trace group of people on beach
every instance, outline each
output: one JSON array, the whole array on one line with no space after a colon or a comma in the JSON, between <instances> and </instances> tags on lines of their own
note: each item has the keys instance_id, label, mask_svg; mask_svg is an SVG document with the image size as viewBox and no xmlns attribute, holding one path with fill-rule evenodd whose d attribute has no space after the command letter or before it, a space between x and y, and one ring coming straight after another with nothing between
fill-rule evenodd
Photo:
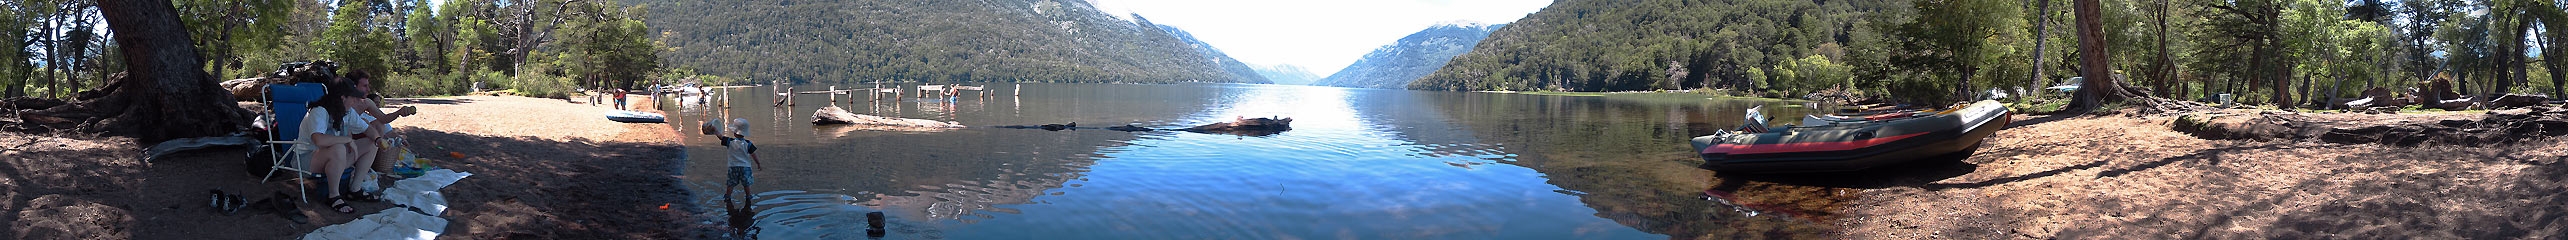
<instances>
[{"instance_id":1,"label":"group of people on beach","mask_svg":"<svg viewBox=\"0 0 2568 240\"><path fill-rule=\"evenodd\" d=\"M367 72L353 70L343 76L331 79L324 83L327 89L322 98L311 105L300 127L309 130L307 138L312 144L296 146L312 150L307 166L323 176L326 196L330 199L330 209L343 213L355 213L349 205L349 201L380 201L378 194L356 187L362 183L371 183L377 175L374 166L378 158L393 157L392 148L386 148L388 124L401 118L417 114L415 107L405 107L389 113L382 111L381 96L373 92L373 79Z\"/></svg>"}]
</instances>

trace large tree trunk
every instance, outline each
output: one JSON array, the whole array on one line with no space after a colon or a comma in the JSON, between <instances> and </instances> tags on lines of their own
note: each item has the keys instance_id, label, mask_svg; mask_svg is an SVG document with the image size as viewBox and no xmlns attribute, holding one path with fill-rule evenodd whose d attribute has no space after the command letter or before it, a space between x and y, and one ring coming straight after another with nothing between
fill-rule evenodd
<instances>
[{"instance_id":1,"label":"large tree trunk","mask_svg":"<svg viewBox=\"0 0 2568 240\"><path fill-rule=\"evenodd\" d=\"M129 76L120 80L112 80L98 91L105 96L88 103L92 111L107 116L98 125L111 134L132 136L144 143L151 144L171 139L222 135L240 131L248 125L245 111L237 107L206 73L200 70L203 63L191 43L191 39L178 17L175 8L169 0L129 0L125 1L100 1L100 8L110 27L128 65Z\"/></svg>"},{"instance_id":2,"label":"large tree trunk","mask_svg":"<svg viewBox=\"0 0 2568 240\"><path fill-rule=\"evenodd\" d=\"M2121 82L2113 76L2107 44L2101 22L2101 4L2096 0L2076 0L2073 7L2075 13L2080 49L2081 70L2084 80L2069 108L2074 109L2091 109L2109 102L2119 102L2136 97L2122 87Z\"/></svg>"}]
</instances>

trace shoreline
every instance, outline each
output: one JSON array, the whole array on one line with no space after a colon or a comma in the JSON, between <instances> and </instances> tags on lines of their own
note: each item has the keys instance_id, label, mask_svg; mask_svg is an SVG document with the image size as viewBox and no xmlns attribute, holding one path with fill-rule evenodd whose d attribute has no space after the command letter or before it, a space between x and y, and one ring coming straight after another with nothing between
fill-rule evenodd
<instances>
[{"instance_id":1,"label":"shoreline","mask_svg":"<svg viewBox=\"0 0 2568 240\"><path fill-rule=\"evenodd\" d=\"M1467 91L1473 93L1513 94L1518 95L1541 96L1586 97L1639 96L1666 95L1700 96L1706 99L1721 100L1740 100L1773 101L1797 103L1811 101L1804 99L1782 98L1772 98L1752 96L1738 96L1702 93L1694 90L1662 90L1660 91L1630 91L1608 92L1586 92L1536 91Z\"/></svg>"}]
</instances>

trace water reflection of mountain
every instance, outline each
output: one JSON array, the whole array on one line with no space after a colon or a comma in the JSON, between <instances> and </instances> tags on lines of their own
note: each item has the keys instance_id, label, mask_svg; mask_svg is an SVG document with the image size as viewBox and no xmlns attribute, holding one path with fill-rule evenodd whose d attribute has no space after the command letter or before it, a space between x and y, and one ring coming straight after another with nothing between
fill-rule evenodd
<instances>
[{"instance_id":1,"label":"water reflection of mountain","mask_svg":"<svg viewBox=\"0 0 2568 240\"><path fill-rule=\"evenodd\" d=\"M1710 172L1693 167L1698 163L1684 140L1738 124L1745 108L1774 102L1708 100L1698 95L1682 94L1579 97L1475 93L1420 93L1410 103L1360 104L1358 110L1401 118L1401 136L1429 147L1431 153L1472 154L1499 152L1514 154L1501 163L1529 168L1546 175L1547 181L1598 210L1600 216L1645 231L1681 237L1713 234L1734 236L1774 234L1811 237L1819 232L1817 223L1778 217L1755 217L1700 198L1713 179ZM1801 109L1778 106L1768 107L1775 116L1799 116ZM1432 146L1464 146L1459 149L1445 149Z\"/></svg>"},{"instance_id":2,"label":"water reflection of mountain","mask_svg":"<svg viewBox=\"0 0 2568 240\"><path fill-rule=\"evenodd\" d=\"M834 103L848 111L889 116L960 121L971 128L929 133L811 126L808 112L832 104L814 94L796 98L796 107L768 108L774 96L767 88L734 89L730 117L751 119L751 139L758 143L765 168L757 172L760 237L841 238L834 234L862 233L864 212L884 211L892 215L895 234L934 237L936 227L923 226L945 221L971 222L1005 216L989 214L1016 212L999 206L1031 203L1033 199L1082 177L1096 163L1099 150L1115 148L1151 135L1099 130L1059 131L997 129L986 126L1076 122L1097 125L1132 123L1153 124L1196 114L1218 97L1236 89L1205 91L1200 87L1137 85L1027 85L1023 93L1031 98L1005 96L965 97L948 100L900 100L882 103ZM720 193L727 155L710 136L690 135L684 140L689 147L688 179L704 206L723 206ZM722 114L719 107L683 106L672 118L685 134L699 131L694 123ZM1013 91L992 85L995 91Z\"/></svg>"}]
</instances>

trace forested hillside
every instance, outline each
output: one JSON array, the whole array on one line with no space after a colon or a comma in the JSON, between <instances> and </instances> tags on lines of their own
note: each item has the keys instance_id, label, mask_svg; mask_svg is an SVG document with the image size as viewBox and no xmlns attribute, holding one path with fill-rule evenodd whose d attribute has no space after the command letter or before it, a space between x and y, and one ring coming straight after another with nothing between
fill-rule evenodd
<instances>
[{"instance_id":1,"label":"forested hillside","mask_svg":"<svg viewBox=\"0 0 2568 240\"><path fill-rule=\"evenodd\" d=\"M1816 1L1744 0L1677 1L1562 0L1493 34L1470 53L1455 58L1447 67L1408 86L1412 89L1618 91L1692 89L1771 96L1793 96L1838 86L1910 100L1936 101L1985 96L1991 90L2039 89L2079 75L2081 53L2070 0L1852 0ZM2568 51L2568 32L2555 29L2568 23L2568 2L2539 0L2168 0L2087 0L2096 3L2102 64L2131 84L2164 98L2197 99L2229 92L2247 103L2313 107L2353 97L2366 88L2403 89L2429 79L2451 79L2462 94L2537 93L2562 94L2568 75L2552 74L2568 66L2568 59L2547 52Z\"/></svg>"},{"instance_id":2,"label":"forested hillside","mask_svg":"<svg viewBox=\"0 0 2568 240\"><path fill-rule=\"evenodd\" d=\"M1123 20L1102 13L1084 1L1033 0L950 1L910 0L799 1L783 0L719 1L699 0L647 0L635 2L662 10L650 22L673 50L662 58L673 66L691 68L708 74L748 78L754 81L783 80L804 83L895 81L955 82L974 81L1095 82L1263 82L1257 78L1244 78L1223 69L1227 58L1207 56L1183 40L1144 19Z\"/></svg>"},{"instance_id":3,"label":"forested hillside","mask_svg":"<svg viewBox=\"0 0 2568 240\"><path fill-rule=\"evenodd\" d=\"M1378 48L1345 68L1320 80L1312 85L1366 88L1402 88L1414 81L1442 68L1454 57L1470 51L1493 31L1502 28L1507 24L1486 25L1480 24L1446 24L1431 27L1404 37L1392 44Z\"/></svg>"},{"instance_id":4,"label":"forested hillside","mask_svg":"<svg viewBox=\"0 0 2568 240\"><path fill-rule=\"evenodd\" d=\"M1797 1L1757 0L1666 1L1562 0L1489 35L1477 48L1452 60L1444 69L1408 85L1412 88L1436 90L1540 90L1605 91L1752 86L1751 73L1778 63L1793 62L1808 56L1844 60L1849 44L1861 35L1874 34L1862 27L1868 13L1906 14L1907 1Z\"/></svg>"}]
</instances>

